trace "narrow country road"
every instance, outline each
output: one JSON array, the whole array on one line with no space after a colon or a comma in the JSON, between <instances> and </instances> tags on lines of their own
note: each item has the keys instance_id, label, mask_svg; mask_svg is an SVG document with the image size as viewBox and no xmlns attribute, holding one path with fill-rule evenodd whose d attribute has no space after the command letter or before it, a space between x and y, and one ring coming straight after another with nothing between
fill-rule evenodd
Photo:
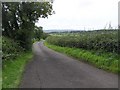
<instances>
[{"instance_id":1,"label":"narrow country road","mask_svg":"<svg viewBox=\"0 0 120 90\"><path fill-rule=\"evenodd\" d=\"M77 60L75 60L69 57L54 51L48 48L43 45L43 42L35 42L33 46L33 51L34 55L33 60L29 63L27 65L21 81L20 88L118 88L118 76L114 74L101 70Z\"/></svg>"}]
</instances>

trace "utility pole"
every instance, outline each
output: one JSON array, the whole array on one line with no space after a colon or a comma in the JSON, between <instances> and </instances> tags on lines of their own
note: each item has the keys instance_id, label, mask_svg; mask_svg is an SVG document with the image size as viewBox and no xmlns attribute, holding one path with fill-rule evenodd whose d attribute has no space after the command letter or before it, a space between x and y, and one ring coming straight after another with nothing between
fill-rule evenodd
<instances>
[{"instance_id":1,"label":"utility pole","mask_svg":"<svg viewBox=\"0 0 120 90\"><path fill-rule=\"evenodd\" d=\"M107 29L112 29L111 22L109 24L109 28Z\"/></svg>"},{"instance_id":2,"label":"utility pole","mask_svg":"<svg viewBox=\"0 0 120 90\"><path fill-rule=\"evenodd\" d=\"M104 28L105 30L107 26L107 25L107 22Z\"/></svg>"}]
</instances>

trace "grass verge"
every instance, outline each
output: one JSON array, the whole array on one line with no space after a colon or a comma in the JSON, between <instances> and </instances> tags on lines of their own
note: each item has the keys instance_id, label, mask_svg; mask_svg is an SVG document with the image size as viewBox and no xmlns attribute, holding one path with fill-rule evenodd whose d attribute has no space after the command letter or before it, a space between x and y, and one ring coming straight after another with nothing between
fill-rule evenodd
<instances>
[{"instance_id":1,"label":"grass verge","mask_svg":"<svg viewBox=\"0 0 120 90\"><path fill-rule=\"evenodd\" d=\"M79 60L81 60L89 63L96 66L97 67L101 69L103 69L114 73L118 73L119 69L118 68L118 59L119 59L117 54L103 52L99 54L98 52L94 51L90 51L76 48L62 47L54 45L48 44L46 41L45 44L47 47L59 52L63 53L69 56L71 56L78 59Z\"/></svg>"},{"instance_id":2,"label":"grass verge","mask_svg":"<svg viewBox=\"0 0 120 90\"><path fill-rule=\"evenodd\" d=\"M31 60L32 56L32 52L26 52L28 53L24 53L22 54L14 60L10 60L3 62L2 78L2 88L18 88L19 84L21 80L22 75L24 70L24 68L26 64L27 63Z\"/></svg>"}]
</instances>

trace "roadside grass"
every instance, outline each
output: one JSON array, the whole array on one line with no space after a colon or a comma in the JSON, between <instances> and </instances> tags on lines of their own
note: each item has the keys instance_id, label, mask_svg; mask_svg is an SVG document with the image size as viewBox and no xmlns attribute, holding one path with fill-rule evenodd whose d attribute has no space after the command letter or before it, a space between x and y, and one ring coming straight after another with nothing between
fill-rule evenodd
<instances>
[{"instance_id":1,"label":"roadside grass","mask_svg":"<svg viewBox=\"0 0 120 90\"><path fill-rule=\"evenodd\" d=\"M0 67L0 90L2 89L2 67Z\"/></svg>"},{"instance_id":2,"label":"roadside grass","mask_svg":"<svg viewBox=\"0 0 120 90\"><path fill-rule=\"evenodd\" d=\"M19 84L21 80L22 75L26 64L32 59L32 52L28 52L24 53L19 56L14 60L8 60L3 62L3 66L1 67L3 67L2 72L2 88L18 88Z\"/></svg>"},{"instance_id":3,"label":"roadside grass","mask_svg":"<svg viewBox=\"0 0 120 90\"><path fill-rule=\"evenodd\" d=\"M53 49L54 50L65 54L69 56L71 56L79 60L87 62L97 67L97 68L105 70L110 72L117 73L120 71L118 67L118 60L120 59L118 55L113 53L109 53L97 51L92 51L92 50L90 51L76 48L62 47L54 45L48 44L50 43L45 42L44 44L49 48Z\"/></svg>"}]
</instances>

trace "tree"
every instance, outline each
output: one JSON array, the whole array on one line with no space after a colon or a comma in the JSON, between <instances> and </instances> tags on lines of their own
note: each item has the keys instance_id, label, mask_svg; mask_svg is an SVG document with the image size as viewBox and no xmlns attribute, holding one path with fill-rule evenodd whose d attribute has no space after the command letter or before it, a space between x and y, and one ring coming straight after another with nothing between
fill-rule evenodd
<instances>
[{"instance_id":1,"label":"tree","mask_svg":"<svg viewBox=\"0 0 120 90\"><path fill-rule=\"evenodd\" d=\"M38 40L40 40L42 38L43 34L43 27L39 27L35 26L34 33L33 37Z\"/></svg>"},{"instance_id":2,"label":"tree","mask_svg":"<svg viewBox=\"0 0 120 90\"><path fill-rule=\"evenodd\" d=\"M52 3L50 2L3 2L2 5L2 21L3 35L11 38L20 42L20 44L23 48L28 49L31 47L31 44L32 34L35 26L35 22L37 22L39 18L45 18L47 17L48 19L48 16L53 14Z\"/></svg>"},{"instance_id":3,"label":"tree","mask_svg":"<svg viewBox=\"0 0 120 90\"><path fill-rule=\"evenodd\" d=\"M46 39L49 35L50 37L50 35L44 32L43 31L42 38L42 39Z\"/></svg>"}]
</instances>

